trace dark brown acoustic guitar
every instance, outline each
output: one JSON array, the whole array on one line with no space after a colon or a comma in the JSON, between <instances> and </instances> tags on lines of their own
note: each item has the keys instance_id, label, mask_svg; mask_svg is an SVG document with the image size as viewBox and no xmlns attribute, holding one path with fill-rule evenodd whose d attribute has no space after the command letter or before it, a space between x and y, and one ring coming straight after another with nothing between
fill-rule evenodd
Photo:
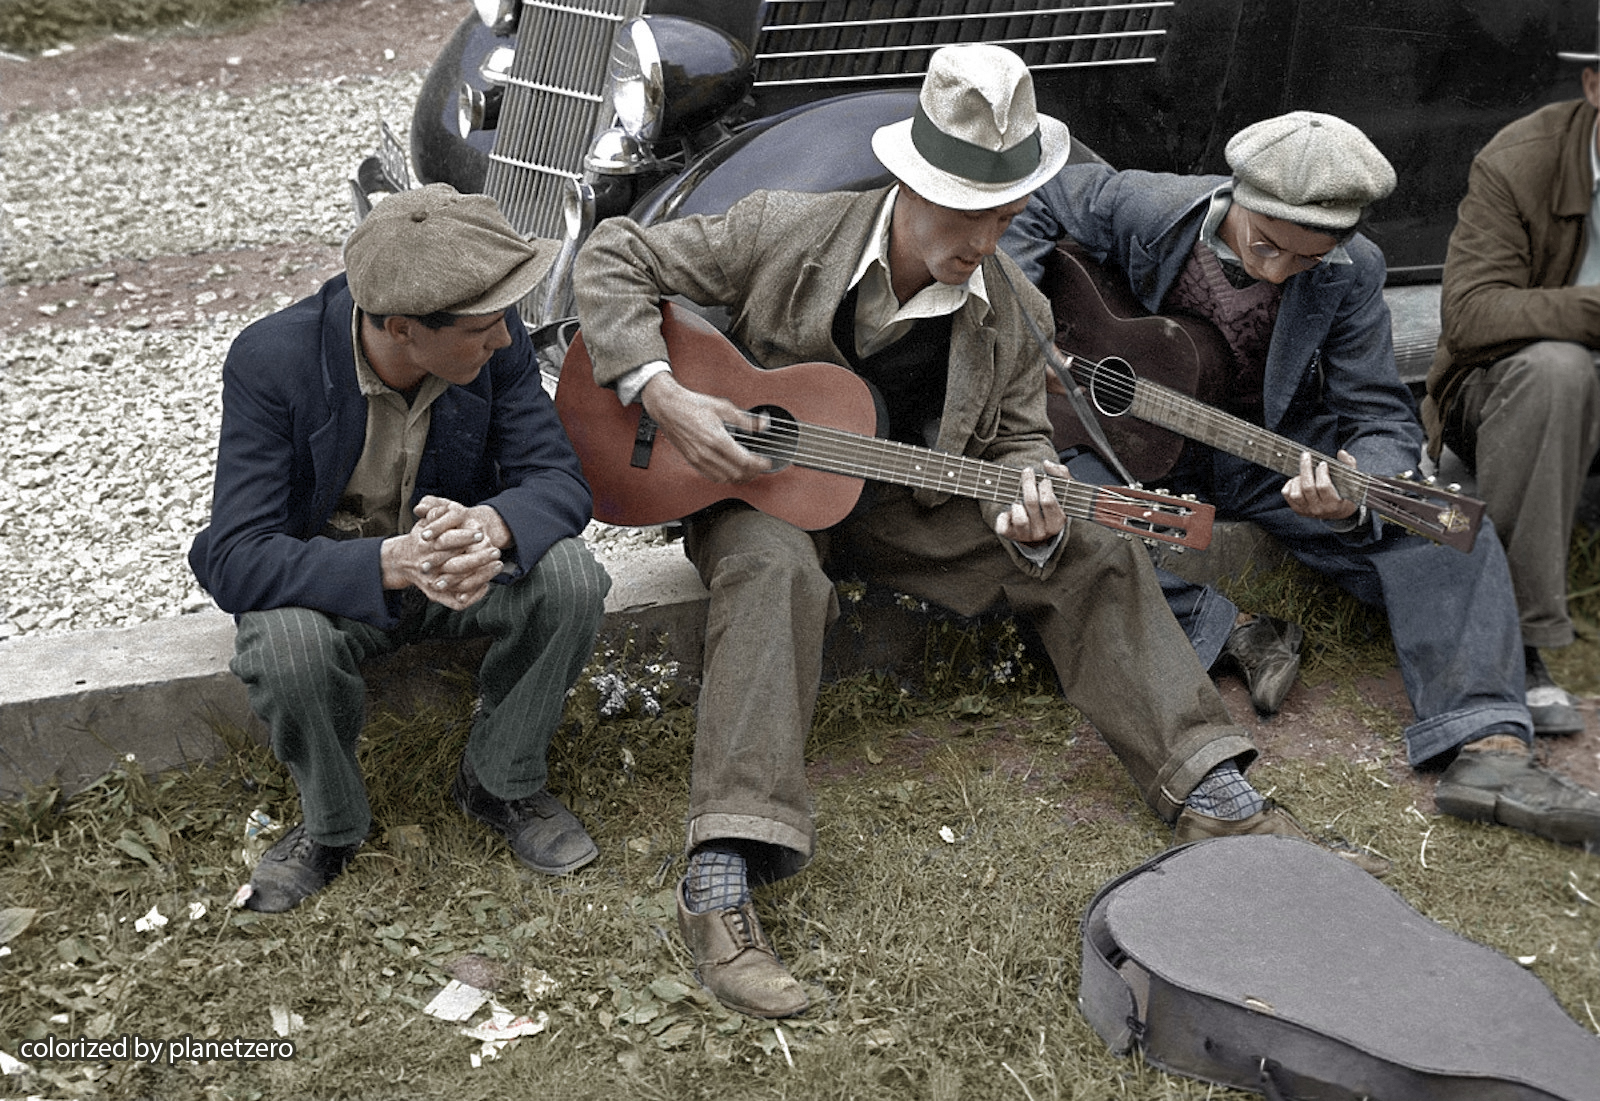
<instances>
[{"instance_id":1,"label":"dark brown acoustic guitar","mask_svg":"<svg viewBox=\"0 0 1600 1101\"><path fill-rule=\"evenodd\" d=\"M743 447L772 460L774 472L741 484L717 483L701 478L638 405L622 406L613 390L597 386L581 331L568 348L554 402L593 492L595 518L620 526L645 526L670 522L723 500L736 499L809 531L841 522L857 504L865 478L1007 504L1021 498L1021 470L875 437L878 406L867 383L845 367L817 361L767 371L753 367L724 335L692 311L663 302L662 327L676 378L689 388L727 398L744 409L768 414L771 426L759 433L728 428ZM1132 488L1099 486L1071 480L1051 483L1065 513L1132 536L1200 549L1209 545L1214 517L1213 506Z\"/></svg>"},{"instance_id":2,"label":"dark brown acoustic guitar","mask_svg":"<svg viewBox=\"0 0 1600 1101\"><path fill-rule=\"evenodd\" d=\"M1219 333L1198 317L1151 315L1133 297L1123 276L1093 260L1076 242L1063 241L1051 257L1047 284L1057 320L1056 343L1070 373L1102 416L1105 435L1131 473L1142 482L1154 482L1171 471L1189 439L1292 477L1298 474L1303 445L1216 408L1207 400L1216 393L1230 354ZM1465 552L1472 550L1485 508L1479 500L1422 481L1365 474L1313 450L1313 462L1327 462L1330 477L1341 496L1416 534ZM1052 393L1047 400L1058 449L1090 442L1066 396Z\"/></svg>"}]
</instances>

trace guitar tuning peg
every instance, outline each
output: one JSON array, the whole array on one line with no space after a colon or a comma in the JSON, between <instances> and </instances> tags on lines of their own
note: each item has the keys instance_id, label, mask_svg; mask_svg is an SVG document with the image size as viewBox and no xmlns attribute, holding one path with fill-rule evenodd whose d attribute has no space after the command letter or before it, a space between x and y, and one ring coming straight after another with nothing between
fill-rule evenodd
<instances>
[{"instance_id":1,"label":"guitar tuning peg","mask_svg":"<svg viewBox=\"0 0 1600 1101\"><path fill-rule=\"evenodd\" d=\"M1413 469L1409 469L1400 473L1398 477L1404 480L1412 481L1416 481L1416 471Z\"/></svg>"},{"instance_id":2,"label":"guitar tuning peg","mask_svg":"<svg viewBox=\"0 0 1600 1101\"><path fill-rule=\"evenodd\" d=\"M1448 490L1453 493L1459 493L1462 491L1462 487L1460 483L1449 483Z\"/></svg>"}]
</instances>

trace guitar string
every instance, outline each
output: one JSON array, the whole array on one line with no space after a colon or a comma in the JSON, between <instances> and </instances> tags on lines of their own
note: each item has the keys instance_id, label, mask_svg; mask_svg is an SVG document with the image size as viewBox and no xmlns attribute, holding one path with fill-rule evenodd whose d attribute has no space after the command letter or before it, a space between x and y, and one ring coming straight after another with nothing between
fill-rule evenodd
<instances>
[{"instance_id":1,"label":"guitar string","mask_svg":"<svg viewBox=\"0 0 1600 1101\"><path fill-rule=\"evenodd\" d=\"M1384 479L1350 467L1326 455L1254 425L1240 428L1236 417L1154 383L1107 370L1097 378L1094 372L1079 372L1080 364L1099 371L1107 366L1104 362L1065 352L1074 377L1085 386L1125 402L1130 409L1136 398L1142 398L1154 412L1164 412L1178 420L1186 417L1200 428L1211 430L1219 448L1291 476L1296 472L1261 460L1257 439L1271 440L1274 455L1289 464L1289 456L1309 452L1315 462L1327 462L1330 477L1343 496L1359 506L1366 505L1404 527L1425 535L1444 532L1442 526L1402 507L1413 500L1430 509L1440 508L1441 491L1413 481L1405 484L1416 487L1409 492ZM1138 395L1141 381L1147 392ZM1444 507L1451 506L1446 497Z\"/></svg>"},{"instance_id":2,"label":"guitar string","mask_svg":"<svg viewBox=\"0 0 1600 1101\"><path fill-rule=\"evenodd\" d=\"M895 441L864 437L851 432L775 417L769 423L794 434L780 440L771 434L754 433L728 426L733 437L753 453L806 465L811 462L835 472L928 488L950 489L965 495L1006 503L1020 499L1021 471L1003 465L932 451ZM1055 479L1051 481L1058 501L1081 518L1091 519L1095 498L1163 516L1195 514L1194 506L1153 501L1127 493L1116 487Z\"/></svg>"},{"instance_id":3,"label":"guitar string","mask_svg":"<svg viewBox=\"0 0 1600 1101\"><path fill-rule=\"evenodd\" d=\"M1369 474L1349 467L1333 458L1255 425L1249 425L1247 430L1238 426L1238 418L1185 395L1172 395L1159 385L1136 377L1130 382L1126 376L1106 369L1107 363L1066 352L1074 378L1090 390L1091 397L1098 392L1122 401L1130 408L1135 400L1142 398L1154 411L1180 415L1172 419L1187 419L1210 431L1220 449L1260 463L1255 456L1263 452L1256 442L1263 439L1270 444L1270 456L1284 463L1297 463L1300 453L1309 452L1315 462L1327 462L1331 480L1348 482L1359 498L1348 498L1358 505L1367 504L1366 496L1380 480ZM1292 476L1294 472L1273 466L1280 473ZM1090 370L1080 372L1080 365Z\"/></svg>"}]
</instances>

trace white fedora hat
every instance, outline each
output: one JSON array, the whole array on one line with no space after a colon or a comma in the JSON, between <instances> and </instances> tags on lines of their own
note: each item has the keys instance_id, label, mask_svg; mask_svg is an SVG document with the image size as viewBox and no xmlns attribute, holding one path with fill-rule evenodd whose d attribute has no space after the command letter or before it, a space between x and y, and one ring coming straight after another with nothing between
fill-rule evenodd
<instances>
[{"instance_id":1,"label":"white fedora hat","mask_svg":"<svg viewBox=\"0 0 1600 1101\"><path fill-rule=\"evenodd\" d=\"M1019 57L1007 48L986 44L943 46L932 55L913 118L878 128L871 143L878 158L897 178L930 202L953 209L978 210L1005 205L1029 193L1056 174L1069 158L1070 138L1066 124L1037 112L1031 75Z\"/></svg>"}]
</instances>

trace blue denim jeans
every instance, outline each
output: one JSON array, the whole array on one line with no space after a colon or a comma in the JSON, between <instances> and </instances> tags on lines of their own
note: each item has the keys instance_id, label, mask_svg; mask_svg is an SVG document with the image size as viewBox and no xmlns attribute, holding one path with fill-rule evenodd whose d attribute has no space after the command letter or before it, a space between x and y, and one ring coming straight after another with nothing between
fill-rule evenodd
<instances>
[{"instance_id":1,"label":"blue denim jeans","mask_svg":"<svg viewBox=\"0 0 1600 1101\"><path fill-rule=\"evenodd\" d=\"M1368 526L1348 536L1335 532L1324 522L1294 514L1281 495L1284 476L1227 455L1192 447L1198 454L1164 481L1173 492L1192 493L1216 506L1218 520L1248 520L1278 539L1293 556L1358 599L1385 610L1415 720L1405 731L1409 763L1420 766L1490 732L1511 733L1530 741L1533 727L1525 705L1524 664L1517 609L1502 544L1486 516L1471 553L1462 553L1385 523L1375 541ZM1215 591L1158 571L1170 605L1204 661L1222 620L1215 606L1225 605L1230 626L1234 607ZM1064 453L1073 475L1102 485L1115 479L1095 455Z\"/></svg>"}]
</instances>

